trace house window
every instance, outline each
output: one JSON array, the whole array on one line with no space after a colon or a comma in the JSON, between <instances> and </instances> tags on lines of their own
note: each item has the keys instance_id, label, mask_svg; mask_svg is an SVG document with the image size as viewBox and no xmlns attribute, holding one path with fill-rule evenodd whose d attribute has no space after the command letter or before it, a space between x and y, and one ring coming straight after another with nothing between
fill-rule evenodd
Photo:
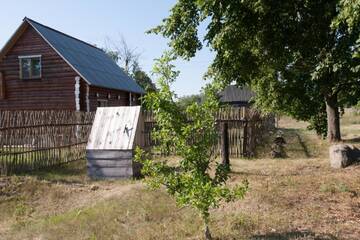
<instances>
[{"instance_id":1,"label":"house window","mask_svg":"<svg viewBox=\"0 0 360 240\"><path fill-rule=\"evenodd\" d=\"M37 79L41 78L41 57L40 55L36 55L34 56L19 56L20 70L20 78L23 79Z\"/></svg>"}]
</instances>

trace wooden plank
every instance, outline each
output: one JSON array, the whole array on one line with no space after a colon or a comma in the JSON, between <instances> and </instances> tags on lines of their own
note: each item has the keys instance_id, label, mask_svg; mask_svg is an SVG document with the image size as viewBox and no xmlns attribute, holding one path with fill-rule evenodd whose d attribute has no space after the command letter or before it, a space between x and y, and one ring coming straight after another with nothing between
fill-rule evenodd
<instances>
[{"instance_id":1,"label":"wooden plank","mask_svg":"<svg viewBox=\"0 0 360 240\"><path fill-rule=\"evenodd\" d=\"M5 84L5 80L3 72L0 72L0 99L5 99L6 95L5 97L6 91Z\"/></svg>"},{"instance_id":2,"label":"wooden plank","mask_svg":"<svg viewBox=\"0 0 360 240\"><path fill-rule=\"evenodd\" d=\"M88 174L90 177L101 178L129 178L133 177L133 171L132 167L120 167L118 168L88 168Z\"/></svg>"},{"instance_id":3,"label":"wooden plank","mask_svg":"<svg viewBox=\"0 0 360 240\"><path fill-rule=\"evenodd\" d=\"M86 155L87 159L127 159L133 157L133 154L131 150L124 151L116 150L91 150L87 149L86 151Z\"/></svg>"},{"instance_id":4,"label":"wooden plank","mask_svg":"<svg viewBox=\"0 0 360 240\"><path fill-rule=\"evenodd\" d=\"M132 159L117 159L111 160L105 159L107 160L101 159L93 159L87 161L87 166L91 168L107 168L128 167L132 167Z\"/></svg>"}]
</instances>

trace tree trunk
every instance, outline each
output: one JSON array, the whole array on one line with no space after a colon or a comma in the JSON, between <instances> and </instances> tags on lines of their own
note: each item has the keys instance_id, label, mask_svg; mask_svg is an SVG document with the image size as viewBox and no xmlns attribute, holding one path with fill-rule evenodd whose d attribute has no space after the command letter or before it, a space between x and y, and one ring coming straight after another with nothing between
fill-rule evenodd
<instances>
[{"instance_id":1,"label":"tree trunk","mask_svg":"<svg viewBox=\"0 0 360 240\"><path fill-rule=\"evenodd\" d=\"M205 240L212 240L212 237L208 226L206 223L205 228L205 234L204 232L205 236Z\"/></svg>"},{"instance_id":2,"label":"tree trunk","mask_svg":"<svg viewBox=\"0 0 360 240\"><path fill-rule=\"evenodd\" d=\"M327 133L327 137L329 142L337 142L341 140L340 127L340 117L338 104L337 99L337 95L334 95L334 96L326 98L325 100L326 104L327 118L327 129L328 129Z\"/></svg>"}]
</instances>

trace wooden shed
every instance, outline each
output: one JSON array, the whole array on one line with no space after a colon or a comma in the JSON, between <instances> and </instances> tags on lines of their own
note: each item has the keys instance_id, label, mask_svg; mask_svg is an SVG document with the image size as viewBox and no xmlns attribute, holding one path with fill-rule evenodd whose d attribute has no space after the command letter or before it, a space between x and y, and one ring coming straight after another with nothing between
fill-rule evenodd
<instances>
[{"instance_id":1,"label":"wooden shed","mask_svg":"<svg viewBox=\"0 0 360 240\"><path fill-rule=\"evenodd\" d=\"M88 175L92 178L128 178L140 176L141 165L133 161L135 146L143 146L143 125L144 127L140 106L129 106L127 107L112 107L98 108L95 117L91 132L89 138L86 151L88 171Z\"/></svg>"}]
</instances>

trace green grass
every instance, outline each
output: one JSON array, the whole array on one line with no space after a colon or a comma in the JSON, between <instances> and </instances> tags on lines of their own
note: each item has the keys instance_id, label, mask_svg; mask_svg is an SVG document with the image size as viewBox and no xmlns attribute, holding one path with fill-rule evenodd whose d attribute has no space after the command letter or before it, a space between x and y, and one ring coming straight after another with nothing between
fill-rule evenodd
<instances>
[{"instance_id":1,"label":"green grass","mask_svg":"<svg viewBox=\"0 0 360 240\"><path fill-rule=\"evenodd\" d=\"M71 210L62 214L54 215L40 219L18 223L12 226L10 239L35 238L41 236L45 239L167 239L171 238L176 239L183 239L198 232L197 228L200 223L200 218L189 209L173 210L177 208L168 196L162 192L156 192L143 189L136 190L119 198L112 198L96 203L94 206Z\"/></svg>"}]
</instances>

